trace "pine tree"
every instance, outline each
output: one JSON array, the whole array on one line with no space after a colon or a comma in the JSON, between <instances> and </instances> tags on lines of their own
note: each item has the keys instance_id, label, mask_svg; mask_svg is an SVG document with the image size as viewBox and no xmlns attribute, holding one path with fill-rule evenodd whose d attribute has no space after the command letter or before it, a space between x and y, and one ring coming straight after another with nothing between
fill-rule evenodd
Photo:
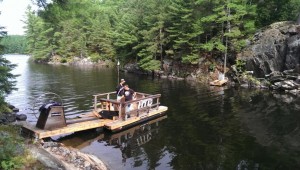
<instances>
[{"instance_id":1,"label":"pine tree","mask_svg":"<svg viewBox=\"0 0 300 170\"><path fill-rule=\"evenodd\" d=\"M193 52L193 45L192 41L195 36L193 28L193 24L196 20L194 13L195 7L194 1L190 1L176 0L171 2L169 6L169 25L167 29L171 43L171 49L173 54L174 54L173 58L183 59L183 61L191 61L191 63L194 59Z\"/></svg>"},{"instance_id":2,"label":"pine tree","mask_svg":"<svg viewBox=\"0 0 300 170\"><path fill-rule=\"evenodd\" d=\"M16 77L16 75L13 75L11 72L16 65L10 63L10 61L9 61L2 56L0 54L0 112L7 111L7 109L4 99L5 95L10 93L17 88L15 88L16 81L14 80ZM4 27L0 27L0 41L5 35L6 37L6 31L3 31ZM0 45L0 53L4 52L3 51L3 46Z\"/></svg>"},{"instance_id":3,"label":"pine tree","mask_svg":"<svg viewBox=\"0 0 300 170\"><path fill-rule=\"evenodd\" d=\"M143 1L137 0L131 0L122 2L120 2L119 7L119 12L117 20L118 20L113 31L112 30L111 35L113 40L113 44L116 49L117 54L121 60L133 60L138 61L137 54L140 49L134 48L135 47L141 42L141 37L139 33L139 31L142 27L143 23L143 11L144 13Z\"/></svg>"},{"instance_id":4,"label":"pine tree","mask_svg":"<svg viewBox=\"0 0 300 170\"><path fill-rule=\"evenodd\" d=\"M3 38L0 43L1 44L5 47L4 50L4 54L17 53L21 54L25 54L26 50L26 37L21 35L8 35Z\"/></svg>"},{"instance_id":5,"label":"pine tree","mask_svg":"<svg viewBox=\"0 0 300 170\"><path fill-rule=\"evenodd\" d=\"M168 5L168 1L164 0L160 1L158 4L157 1L149 0L143 2L147 4L147 11L144 11L144 15L145 15L143 20L144 26L139 32L142 37L142 42L137 45L134 49L142 49L138 52L139 60L139 64L141 68L148 71L159 70L161 67L164 56L166 53L166 46L169 42L166 36L166 27L167 17L166 8Z\"/></svg>"},{"instance_id":6,"label":"pine tree","mask_svg":"<svg viewBox=\"0 0 300 170\"><path fill-rule=\"evenodd\" d=\"M26 32L25 30L27 40L28 52L33 55L33 56L36 60L37 61L47 61L51 56L53 50L52 49L53 47L51 43L52 39L52 35L53 29L52 27L45 25L47 24L30 9L29 7L26 13L27 18L26 25Z\"/></svg>"},{"instance_id":7,"label":"pine tree","mask_svg":"<svg viewBox=\"0 0 300 170\"><path fill-rule=\"evenodd\" d=\"M284 0L286 1L278 0L266 0L262 1L263 0L255 2L257 6L257 13L256 22L257 26L261 27L272 24L273 22L284 21L296 21L296 19L299 13L300 9L300 1L298 0Z\"/></svg>"},{"instance_id":8,"label":"pine tree","mask_svg":"<svg viewBox=\"0 0 300 170\"><path fill-rule=\"evenodd\" d=\"M231 0L221 0L219 1L215 1L213 5L213 10L212 14L202 18L203 26L206 30L206 32L211 29L207 42L202 45L203 49L210 52L214 52L214 55L221 56L225 53L229 52L231 53L235 53L239 51L246 45L245 41L251 33L253 33L255 29L254 20L254 13L255 7L247 2L249 1Z\"/></svg>"}]
</instances>

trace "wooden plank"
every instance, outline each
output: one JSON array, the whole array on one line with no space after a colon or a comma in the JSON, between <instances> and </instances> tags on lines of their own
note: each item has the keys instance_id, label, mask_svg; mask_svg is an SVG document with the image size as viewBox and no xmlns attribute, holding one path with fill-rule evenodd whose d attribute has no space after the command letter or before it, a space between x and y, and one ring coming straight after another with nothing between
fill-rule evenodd
<instances>
[{"instance_id":1,"label":"wooden plank","mask_svg":"<svg viewBox=\"0 0 300 170\"><path fill-rule=\"evenodd\" d=\"M106 124L105 123L105 127L109 129L110 130L115 131L113 130L119 129L125 126L135 123L144 119L147 118L157 115L158 115L168 110L168 107L164 106L159 106L159 108L157 109L151 109L149 113L148 114L146 113L142 115L139 117L134 117L128 118L128 119L124 121L122 120L118 120L110 122Z\"/></svg>"},{"instance_id":2,"label":"wooden plank","mask_svg":"<svg viewBox=\"0 0 300 170\"><path fill-rule=\"evenodd\" d=\"M33 132L38 139L54 136L81 131L95 128L102 127L106 124L112 121L113 120L107 119L96 119L98 120L94 120L81 122L70 124L67 126L66 127L49 130L44 130L36 128L34 125L28 124L24 124L23 127Z\"/></svg>"},{"instance_id":3,"label":"wooden plank","mask_svg":"<svg viewBox=\"0 0 300 170\"><path fill-rule=\"evenodd\" d=\"M168 110L168 107L164 106L159 106L157 110L156 108L151 109L149 113L144 113L137 117L134 116L130 118L125 121L121 120L101 119L91 120L86 120L93 118L88 116L92 115L92 113L88 113L82 120L78 119L77 118L75 122L75 123L68 124L66 127L56 128L46 130L40 129L31 124L27 123L25 123L22 127L34 133L35 137L39 139L53 136L64 135L62 134L72 133L85 130L92 129L100 127L105 127L113 131L132 124L137 123L146 119L157 115L158 116L162 113ZM50 124L55 124L55 120L51 120L47 120L50 122L46 122ZM74 123L74 120L67 122L69 123L73 121ZM77 120L80 122L76 122Z\"/></svg>"}]
</instances>

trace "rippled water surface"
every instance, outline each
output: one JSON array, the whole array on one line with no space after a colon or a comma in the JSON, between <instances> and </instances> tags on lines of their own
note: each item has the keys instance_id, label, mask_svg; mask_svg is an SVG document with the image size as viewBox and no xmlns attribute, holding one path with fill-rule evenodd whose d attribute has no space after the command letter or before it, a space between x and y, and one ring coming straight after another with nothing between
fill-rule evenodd
<instances>
[{"instance_id":1,"label":"rippled water surface","mask_svg":"<svg viewBox=\"0 0 300 170\"><path fill-rule=\"evenodd\" d=\"M147 93L162 93L161 104L169 107L166 116L160 118L118 133L103 132L96 129L53 138L67 145L95 155L101 159L112 169L233 169L300 169L300 99L296 96L257 90L212 87L191 82L156 79L152 79L148 77L121 73L120 78L124 78L134 90ZM48 92L59 94L63 101L67 117L75 116L80 113L90 111L93 99L91 95L114 90L117 82L117 71L113 69L94 67L77 67L46 65L30 63L27 56L15 55L4 56L19 66L13 72L20 75L17 79L17 90L5 98L11 103L20 108L21 112L27 114L30 122L35 123L36 119L32 112L36 109L33 105L37 106L43 102L40 96Z\"/></svg>"}]
</instances>

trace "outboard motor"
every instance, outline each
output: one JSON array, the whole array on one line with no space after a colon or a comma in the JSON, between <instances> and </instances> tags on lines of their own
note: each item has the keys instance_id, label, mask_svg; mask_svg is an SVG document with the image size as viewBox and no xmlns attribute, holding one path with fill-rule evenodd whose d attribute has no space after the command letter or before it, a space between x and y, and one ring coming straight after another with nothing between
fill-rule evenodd
<instances>
[{"instance_id":1,"label":"outboard motor","mask_svg":"<svg viewBox=\"0 0 300 170\"><path fill-rule=\"evenodd\" d=\"M56 102L48 102L50 103L43 104L39 109L40 114L38 118L38 120L36 126L38 128L47 130L51 130L55 128L65 127L66 126L66 122L64 113L64 109L62 105L60 103Z\"/></svg>"}]
</instances>

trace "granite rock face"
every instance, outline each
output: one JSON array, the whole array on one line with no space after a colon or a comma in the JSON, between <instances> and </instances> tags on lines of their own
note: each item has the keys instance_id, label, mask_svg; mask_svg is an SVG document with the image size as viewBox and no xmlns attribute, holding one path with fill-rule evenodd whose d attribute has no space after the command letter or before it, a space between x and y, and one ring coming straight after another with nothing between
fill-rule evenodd
<instances>
[{"instance_id":1,"label":"granite rock face","mask_svg":"<svg viewBox=\"0 0 300 170\"><path fill-rule=\"evenodd\" d=\"M237 57L246 61L246 69L254 72L253 75L262 78L266 75L277 71L282 72L285 70L294 70L298 73L300 73L300 25L290 22L279 22L271 25L255 34L253 40L250 45L237 56Z\"/></svg>"}]
</instances>

